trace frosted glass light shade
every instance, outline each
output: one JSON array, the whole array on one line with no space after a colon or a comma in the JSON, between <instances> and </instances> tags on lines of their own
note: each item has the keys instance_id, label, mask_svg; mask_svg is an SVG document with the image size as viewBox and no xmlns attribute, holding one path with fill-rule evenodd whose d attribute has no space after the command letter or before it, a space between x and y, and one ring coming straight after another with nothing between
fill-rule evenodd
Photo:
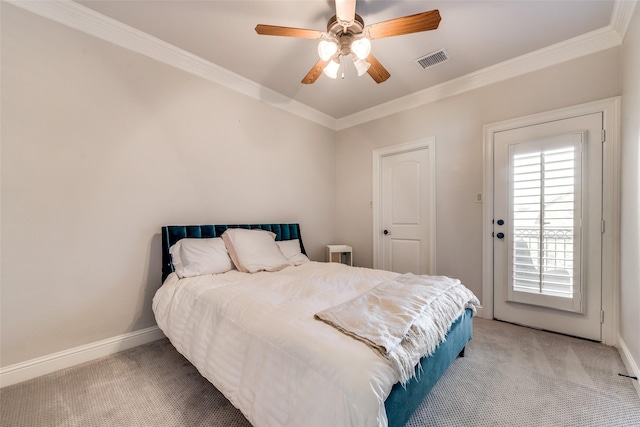
<instances>
[{"instance_id":1,"label":"frosted glass light shade","mask_svg":"<svg viewBox=\"0 0 640 427\"><path fill-rule=\"evenodd\" d=\"M351 52L357 56L358 58L363 60L368 57L371 51L371 43L369 39L365 37L361 38L353 41L351 45Z\"/></svg>"},{"instance_id":2,"label":"frosted glass light shade","mask_svg":"<svg viewBox=\"0 0 640 427\"><path fill-rule=\"evenodd\" d=\"M354 55L353 60L354 64L357 71L358 76L361 76L366 73L371 65L370 63L366 61L355 56Z\"/></svg>"},{"instance_id":3,"label":"frosted glass light shade","mask_svg":"<svg viewBox=\"0 0 640 427\"><path fill-rule=\"evenodd\" d=\"M318 54L321 59L325 61L330 60L337 51L338 47L336 42L332 40L320 40L318 47Z\"/></svg>"},{"instance_id":4,"label":"frosted glass light shade","mask_svg":"<svg viewBox=\"0 0 640 427\"><path fill-rule=\"evenodd\" d=\"M328 64L323 70L323 73L329 77L336 80L338 71L339 71L340 65L339 63L333 60L331 60Z\"/></svg>"}]
</instances>

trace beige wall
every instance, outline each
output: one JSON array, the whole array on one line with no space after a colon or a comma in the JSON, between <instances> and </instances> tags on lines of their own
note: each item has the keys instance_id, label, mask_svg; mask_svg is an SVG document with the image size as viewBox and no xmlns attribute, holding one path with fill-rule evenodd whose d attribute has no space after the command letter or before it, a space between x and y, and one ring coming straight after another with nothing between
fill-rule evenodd
<instances>
[{"instance_id":1,"label":"beige wall","mask_svg":"<svg viewBox=\"0 0 640 427\"><path fill-rule=\"evenodd\" d=\"M338 132L334 132L221 87L2 3L1 156L1 257L0 356L2 367L155 325L149 303L160 281L160 225L181 223L301 221L305 245L313 259L322 259L325 243L345 243L353 246L355 265L372 267L372 150L435 135L437 170L437 273L460 277L477 295L482 296L482 205L475 202L475 194L482 191L482 126L488 123L623 94L622 259L622 333L637 362L640 358L638 305L639 299L638 163L640 54L638 9L623 48L616 48Z\"/></svg>"},{"instance_id":2,"label":"beige wall","mask_svg":"<svg viewBox=\"0 0 640 427\"><path fill-rule=\"evenodd\" d=\"M477 296L482 297L482 204L475 202L476 193L483 191L483 126L490 123L620 95L620 48L615 48L586 57L426 105L339 132L337 147L337 234L343 242L354 246L354 258L357 266L373 266L372 210L368 204L372 197L372 150L431 136L436 137L437 199L436 273L460 278Z\"/></svg>"},{"instance_id":3,"label":"beige wall","mask_svg":"<svg viewBox=\"0 0 640 427\"><path fill-rule=\"evenodd\" d=\"M621 295L620 333L636 364L640 364L640 197L640 176L638 170L640 166L640 7L636 7L634 16L623 44L622 79L623 83L622 98L621 189Z\"/></svg>"},{"instance_id":4,"label":"beige wall","mask_svg":"<svg viewBox=\"0 0 640 427\"><path fill-rule=\"evenodd\" d=\"M155 325L150 301L161 280L160 227L167 224L246 222L300 222L306 247L312 259L323 259L323 246L333 239L335 203L335 132L172 68L2 3L1 170L1 364L6 366Z\"/></svg>"}]
</instances>

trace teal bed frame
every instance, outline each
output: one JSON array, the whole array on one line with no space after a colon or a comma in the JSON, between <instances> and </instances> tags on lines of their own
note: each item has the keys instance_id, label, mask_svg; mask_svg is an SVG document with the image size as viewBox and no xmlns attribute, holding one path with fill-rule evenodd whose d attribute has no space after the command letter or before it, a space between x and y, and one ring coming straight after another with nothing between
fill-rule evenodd
<instances>
[{"instance_id":1,"label":"teal bed frame","mask_svg":"<svg viewBox=\"0 0 640 427\"><path fill-rule=\"evenodd\" d=\"M389 427L403 427L450 365L454 362L457 357L463 357L466 345L472 337L473 333L472 319L473 315L472 310L466 310L452 325L446 336L445 341L439 345L432 355L422 358L415 377L404 386L396 383L385 402L385 407L388 419ZM162 281L174 270L169 252L169 248L179 240L183 238L209 238L221 236L227 228L263 229L275 233L277 241L299 239L302 253L306 254L302 241L299 223L286 223L284 224L235 224L213 225L169 226L162 227Z\"/></svg>"}]
</instances>

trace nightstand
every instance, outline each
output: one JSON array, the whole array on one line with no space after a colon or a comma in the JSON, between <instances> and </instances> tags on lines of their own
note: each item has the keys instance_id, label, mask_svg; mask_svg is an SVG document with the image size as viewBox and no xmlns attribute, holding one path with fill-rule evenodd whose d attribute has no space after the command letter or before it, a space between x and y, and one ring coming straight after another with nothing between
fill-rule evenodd
<instances>
[{"instance_id":1,"label":"nightstand","mask_svg":"<svg viewBox=\"0 0 640 427\"><path fill-rule=\"evenodd\" d=\"M347 245L326 245L326 262L336 262L345 264L351 266L353 265L352 258L352 247Z\"/></svg>"}]
</instances>

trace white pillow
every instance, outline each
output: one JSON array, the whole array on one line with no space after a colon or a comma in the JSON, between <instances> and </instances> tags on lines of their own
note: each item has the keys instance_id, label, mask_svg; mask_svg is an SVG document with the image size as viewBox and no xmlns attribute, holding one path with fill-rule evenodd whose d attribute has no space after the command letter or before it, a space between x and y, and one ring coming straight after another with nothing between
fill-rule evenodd
<instances>
[{"instance_id":1,"label":"white pillow","mask_svg":"<svg viewBox=\"0 0 640 427\"><path fill-rule=\"evenodd\" d=\"M221 236L225 243L230 256L239 271L253 273L260 271L276 271L286 267L292 265L285 257L279 248L275 241L275 234L265 230L257 229L229 228Z\"/></svg>"},{"instance_id":2,"label":"white pillow","mask_svg":"<svg viewBox=\"0 0 640 427\"><path fill-rule=\"evenodd\" d=\"M234 268L223 240L219 238L183 238L170 247L169 251L171 255L175 271L180 278L197 276L201 275L223 273Z\"/></svg>"},{"instance_id":3,"label":"white pillow","mask_svg":"<svg viewBox=\"0 0 640 427\"><path fill-rule=\"evenodd\" d=\"M276 241L276 243L285 257L286 257L289 262L296 266L310 261L306 255L302 254L299 239L290 239L292 240Z\"/></svg>"}]
</instances>

